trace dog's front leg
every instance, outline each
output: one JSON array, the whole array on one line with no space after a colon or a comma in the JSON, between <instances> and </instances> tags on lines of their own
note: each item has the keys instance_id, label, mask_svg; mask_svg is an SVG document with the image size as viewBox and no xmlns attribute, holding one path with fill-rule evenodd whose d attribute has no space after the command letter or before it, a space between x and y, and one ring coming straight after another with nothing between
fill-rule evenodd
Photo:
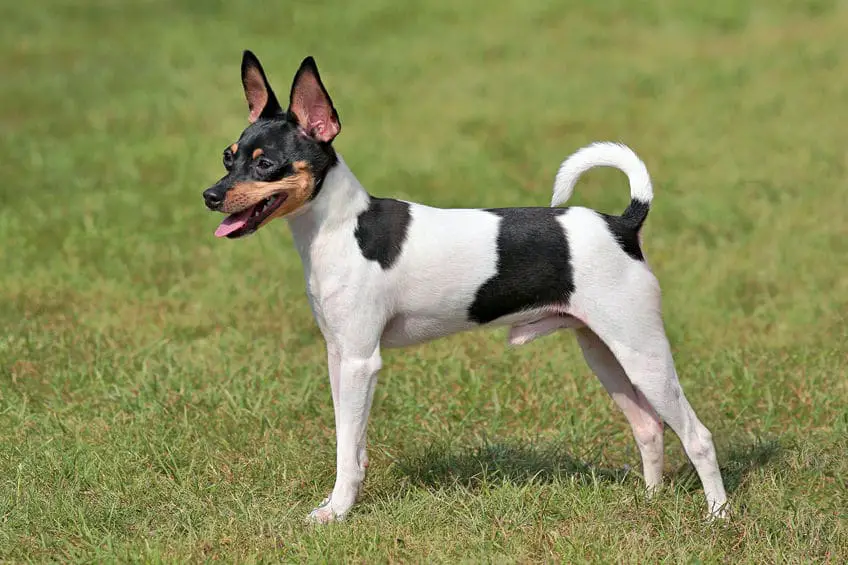
<instances>
[{"instance_id":1,"label":"dog's front leg","mask_svg":"<svg viewBox=\"0 0 848 565\"><path fill-rule=\"evenodd\" d=\"M335 422L339 423L339 385L341 369L341 356L338 347L334 344L328 341L327 346L328 370L330 382L332 399L334 408L334 414Z\"/></svg>"},{"instance_id":2,"label":"dog's front leg","mask_svg":"<svg viewBox=\"0 0 848 565\"><path fill-rule=\"evenodd\" d=\"M325 523L344 519L357 498L365 476L367 466L366 437L368 419L378 372L381 366L379 346L369 353L356 355L342 349L339 356L337 391L333 396L336 400L337 470L335 485L329 499L310 513L310 520L319 523ZM330 371L331 383L333 382L333 367Z\"/></svg>"}]
</instances>

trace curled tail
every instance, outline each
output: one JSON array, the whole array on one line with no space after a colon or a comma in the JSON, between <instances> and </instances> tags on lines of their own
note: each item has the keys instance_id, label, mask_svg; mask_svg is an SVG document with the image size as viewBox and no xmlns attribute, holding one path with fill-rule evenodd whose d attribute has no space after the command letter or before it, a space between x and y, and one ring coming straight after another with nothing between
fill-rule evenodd
<instances>
[{"instance_id":1,"label":"curled tail","mask_svg":"<svg viewBox=\"0 0 848 565\"><path fill-rule=\"evenodd\" d=\"M567 201L573 193L574 186L580 175L592 168L601 166L618 168L629 177L631 201L621 217L628 227L638 231L647 217L653 196L652 183L646 167L642 160L626 145L610 142L595 142L576 151L563 162L556 174L551 205L552 207L560 205Z\"/></svg>"}]
</instances>

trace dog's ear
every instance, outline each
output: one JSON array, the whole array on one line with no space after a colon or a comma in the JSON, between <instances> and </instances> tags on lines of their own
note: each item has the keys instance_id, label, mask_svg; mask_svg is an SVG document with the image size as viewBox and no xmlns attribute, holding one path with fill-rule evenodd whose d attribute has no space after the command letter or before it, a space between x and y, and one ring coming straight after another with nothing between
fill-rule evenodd
<instances>
[{"instance_id":1,"label":"dog's ear","mask_svg":"<svg viewBox=\"0 0 848 565\"><path fill-rule=\"evenodd\" d=\"M249 108L249 120L251 124L261 117L266 118L281 114L282 110L268 82L263 69L257 57L247 49L243 54L241 69L241 76L245 94Z\"/></svg>"},{"instance_id":2,"label":"dog's ear","mask_svg":"<svg viewBox=\"0 0 848 565\"><path fill-rule=\"evenodd\" d=\"M312 138L322 142L330 142L338 135L341 126L337 112L322 82L314 59L310 56L303 61L294 78L290 95L289 114L295 117L298 123L307 133Z\"/></svg>"}]
</instances>

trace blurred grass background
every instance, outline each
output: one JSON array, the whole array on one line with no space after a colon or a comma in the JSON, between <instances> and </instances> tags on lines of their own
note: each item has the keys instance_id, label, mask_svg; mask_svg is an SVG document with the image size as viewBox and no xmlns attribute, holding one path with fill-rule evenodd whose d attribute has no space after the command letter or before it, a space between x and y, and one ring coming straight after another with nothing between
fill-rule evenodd
<instances>
[{"instance_id":1,"label":"blurred grass background","mask_svg":"<svg viewBox=\"0 0 848 565\"><path fill-rule=\"evenodd\" d=\"M198 0L41 0L0 6L0 328L0 561L499 561L846 561L848 391L846 367L848 148L848 6L841 0L566 2L282 2ZM301 525L304 515L331 489L334 472L334 435L323 345L304 296L301 266L283 221L243 241L220 241L211 236L219 218L205 210L199 193L221 175L220 153L245 127L247 113L239 79L241 49L257 52L277 93L284 98L300 59L314 54L344 125L336 147L371 193L454 207L545 205L560 160L590 140L621 140L639 152L654 177L656 200L644 233L646 251L663 285L666 322L685 391L714 436L736 516L729 525L705 525L701 487L673 434L667 433L667 488L655 502L642 497L637 452L629 429L565 333L516 349L506 348L503 330L468 334L413 349L386 352L370 428L371 468L362 501L345 525L315 529ZM618 214L628 202L626 179L614 170L586 174L571 202Z\"/></svg>"}]
</instances>

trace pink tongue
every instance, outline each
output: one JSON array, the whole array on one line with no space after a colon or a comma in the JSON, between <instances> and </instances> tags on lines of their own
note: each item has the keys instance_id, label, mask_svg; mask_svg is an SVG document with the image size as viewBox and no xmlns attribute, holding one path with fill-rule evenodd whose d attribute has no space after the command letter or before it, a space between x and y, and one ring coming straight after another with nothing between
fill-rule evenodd
<instances>
[{"instance_id":1,"label":"pink tongue","mask_svg":"<svg viewBox=\"0 0 848 565\"><path fill-rule=\"evenodd\" d=\"M214 234L217 237L223 237L243 227L247 222L253 209L252 207L244 211L236 214L233 214L224 219L216 230Z\"/></svg>"}]
</instances>

